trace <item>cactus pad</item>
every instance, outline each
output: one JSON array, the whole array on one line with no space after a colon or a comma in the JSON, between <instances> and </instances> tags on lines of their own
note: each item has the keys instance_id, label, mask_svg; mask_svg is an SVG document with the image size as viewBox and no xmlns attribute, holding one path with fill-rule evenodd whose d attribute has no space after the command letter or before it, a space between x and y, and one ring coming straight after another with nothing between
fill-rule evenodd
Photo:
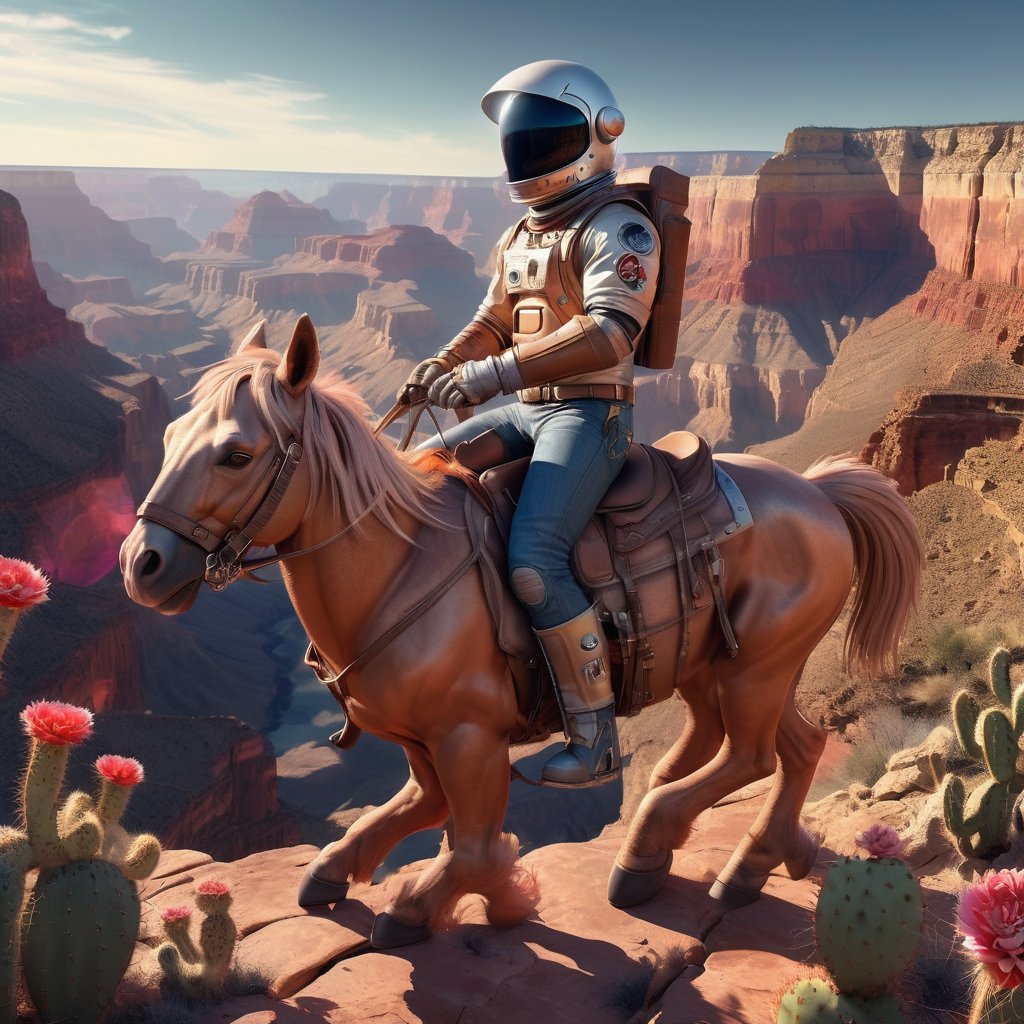
<instances>
[{"instance_id":1,"label":"cactus pad","mask_svg":"<svg viewBox=\"0 0 1024 1024\"><path fill-rule=\"evenodd\" d=\"M28 990L45 1024L95 1024L102 1018L132 957L140 920L140 905L135 886L115 866L103 861L90 860L44 869L37 880L32 904L23 931L23 964Z\"/></svg>"},{"instance_id":2,"label":"cactus pad","mask_svg":"<svg viewBox=\"0 0 1024 1024\"><path fill-rule=\"evenodd\" d=\"M975 739L982 748L985 764L993 778L999 783L1013 783L1016 773L1016 765L1018 754L1018 746L1013 727L1003 711L990 707L982 715L977 724Z\"/></svg>"},{"instance_id":3,"label":"cactus pad","mask_svg":"<svg viewBox=\"0 0 1024 1024\"><path fill-rule=\"evenodd\" d=\"M795 983L782 998L776 1024L903 1024L904 1017L896 999L888 995L870 999L862 999L835 993L825 982L818 979L808 979Z\"/></svg>"},{"instance_id":4,"label":"cactus pad","mask_svg":"<svg viewBox=\"0 0 1024 1024\"><path fill-rule=\"evenodd\" d=\"M843 994L870 997L880 992L910 964L916 947L923 918L923 902L919 885L903 861L893 858L859 860L842 857L838 860L825 879L819 898L816 919L816 933L822 958L837 987Z\"/></svg>"},{"instance_id":5,"label":"cactus pad","mask_svg":"<svg viewBox=\"0 0 1024 1024\"><path fill-rule=\"evenodd\" d=\"M965 689L960 691L954 696L951 709L955 733L962 749L969 756L977 760L981 760L983 755L981 747L975 738L975 732L981 712L979 704L969 691Z\"/></svg>"}]
</instances>

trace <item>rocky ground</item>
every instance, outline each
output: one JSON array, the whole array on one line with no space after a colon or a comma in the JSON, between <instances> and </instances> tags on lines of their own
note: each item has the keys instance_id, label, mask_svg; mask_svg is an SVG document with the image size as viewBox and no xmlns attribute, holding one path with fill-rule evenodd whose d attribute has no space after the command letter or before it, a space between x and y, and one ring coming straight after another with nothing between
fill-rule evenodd
<instances>
[{"instance_id":1,"label":"rocky ground","mask_svg":"<svg viewBox=\"0 0 1024 1024\"><path fill-rule=\"evenodd\" d=\"M192 851L170 852L144 889L144 927L124 1000L156 1000L154 953L161 909L187 901L198 883L215 878L231 883L241 940L237 954L239 966L257 969L269 983L269 994L236 997L196 1013L196 1024L270 1024L384 1022L388 1024L470 1024L474 1022L632 1024L759 1024L775 1021L775 1000L791 983L818 968L813 915L820 881L838 855L854 853L854 835L877 820L895 825L908 841L908 862L921 881L928 904L916 970L903 980L900 994L911 1023L962 1021L966 967L952 925L956 895L964 884L952 866L957 860L938 822L935 787L953 747L952 733L943 727L916 749L892 760L889 772L873 790L854 785L808 807L806 821L826 837L813 872L801 882L773 875L759 903L723 914L706 891L755 815L767 786L756 784L700 817L687 849L676 853L671 878L657 899L626 912L610 907L604 898L606 879L624 832L617 823L591 843L550 845L523 858L540 883L542 898L536 917L516 927L498 930L483 923L482 906L473 896L463 901L463 924L426 942L387 952L371 951L368 940L373 914L385 907L390 884L353 887L349 901L309 913L294 905L294 889L316 849L310 845L271 851L223 865ZM421 869L414 863L392 877Z\"/></svg>"}]
</instances>

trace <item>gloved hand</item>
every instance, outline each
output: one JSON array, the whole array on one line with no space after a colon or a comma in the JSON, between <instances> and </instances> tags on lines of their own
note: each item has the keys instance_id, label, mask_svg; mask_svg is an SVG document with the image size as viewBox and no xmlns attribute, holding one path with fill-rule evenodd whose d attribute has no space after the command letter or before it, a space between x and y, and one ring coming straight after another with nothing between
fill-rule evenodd
<instances>
[{"instance_id":1,"label":"gloved hand","mask_svg":"<svg viewBox=\"0 0 1024 1024\"><path fill-rule=\"evenodd\" d=\"M398 403L405 405L423 401L427 398L427 392L431 384L446 372L446 365L440 358L432 357L420 362L414 369L407 380L399 390L396 397Z\"/></svg>"},{"instance_id":2,"label":"gloved hand","mask_svg":"<svg viewBox=\"0 0 1024 1024\"><path fill-rule=\"evenodd\" d=\"M454 410L464 406L473 406L481 404L501 393L509 394L523 387L522 378L510 349L498 357L489 356L484 359L463 363L434 380L429 389L428 396L431 402L442 408Z\"/></svg>"}]
</instances>

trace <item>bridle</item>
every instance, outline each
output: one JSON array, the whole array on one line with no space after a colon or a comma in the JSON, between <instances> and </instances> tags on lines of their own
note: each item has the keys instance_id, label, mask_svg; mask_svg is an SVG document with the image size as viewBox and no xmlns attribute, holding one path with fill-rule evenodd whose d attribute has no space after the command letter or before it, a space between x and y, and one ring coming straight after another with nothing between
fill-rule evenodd
<instances>
[{"instance_id":1,"label":"bridle","mask_svg":"<svg viewBox=\"0 0 1024 1024\"><path fill-rule=\"evenodd\" d=\"M215 592L221 591L244 575L260 582L266 582L251 574L257 569L313 552L333 542L351 530L379 504L384 494L378 494L358 517L335 534L312 546L285 554L244 562L242 558L253 542L253 538L268 524L282 502L292 477L301 463L304 449L294 437L290 437L284 449L276 443L274 457L233 516L230 528L221 535L189 517L156 502L144 501L137 510L137 518L162 525L207 552L204 580ZM377 436L405 410L409 411L411 422L399 449L406 450L426 403L410 405L397 403L375 426L373 436ZM270 482L259 501L246 518L246 510L269 477ZM436 426L438 420L429 412Z\"/></svg>"},{"instance_id":2,"label":"bridle","mask_svg":"<svg viewBox=\"0 0 1024 1024\"><path fill-rule=\"evenodd\" d=\"M215 591L222 591L245 571L257 568L256 564L244 565L242 559L257 534L265 527L279 507L289 484L302 459L303 449L294 438L290 438L285 449L277 445L273 459L232 518L230 528L221 535L187 516L154 502L144 501L137 511L137 518L164 526L207 552L204 580ZM250 514L245 516L247 507L269 477L271 482ZM281 559L259 560L261 566Z\"/></svg>"}]
</instances>

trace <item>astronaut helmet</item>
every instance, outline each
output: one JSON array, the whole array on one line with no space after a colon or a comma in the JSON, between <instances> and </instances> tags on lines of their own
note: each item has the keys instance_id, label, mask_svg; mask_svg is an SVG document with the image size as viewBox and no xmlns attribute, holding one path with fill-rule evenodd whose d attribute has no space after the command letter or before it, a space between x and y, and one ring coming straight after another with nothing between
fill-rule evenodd
<instances>
[{"instance_id":1,"label":"astronaut helmet","mask_svg":"<svg viewBox=\"0 0 1024 1024\"><path fill-rule=\"evenodd\" d=\"M609 87L595 72L580 64L562 60L543 60L524 65L500 78L483 97L481 105L486 115L499 126L500 143L508 175L509 191L513 201L538 206L551 202L582 184L613 171L616 141L624 129L624 118Z\"/></svg>"}]
</instances>

